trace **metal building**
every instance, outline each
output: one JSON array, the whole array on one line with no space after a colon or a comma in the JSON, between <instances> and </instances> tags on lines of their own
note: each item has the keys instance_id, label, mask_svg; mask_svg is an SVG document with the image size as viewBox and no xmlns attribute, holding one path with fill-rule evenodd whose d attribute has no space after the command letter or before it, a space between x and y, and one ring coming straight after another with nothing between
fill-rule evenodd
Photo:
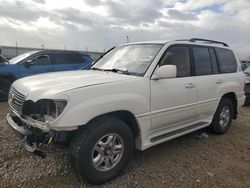
<instances>
[{"instance_id":1,"label":"metal building","mask_svg":"<svg viewBox=\"0 0 250 188\"><path fill-rule=\"evenodd\" d=\"M41 50L45 50L42 48L33 48L23 47L7 46L0 46L0 54L7 58L8 59L10 59L17 56L18 55L22 54L29 51ZM92 59L96 60L104 53L100 52L86 51L85 51L80 51L91 56Z\"/></svg>"}]
</instances>

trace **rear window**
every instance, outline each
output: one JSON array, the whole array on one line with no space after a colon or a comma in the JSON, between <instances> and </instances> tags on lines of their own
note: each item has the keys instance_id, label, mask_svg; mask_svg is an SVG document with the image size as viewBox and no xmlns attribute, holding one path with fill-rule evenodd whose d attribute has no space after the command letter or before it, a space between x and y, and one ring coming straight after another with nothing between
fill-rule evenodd
<instances>
[{"instance_id":1,"label":"rear window","mask_svg":"<svg viewBox=\"0 0 250 188\"><path fill-rule=\"evenodd\" d=\"M207 75L212 74L212 65L210 57L209 49L205 47L193 47L193 52L195 67L195 72L197 76L203 75Z\"/></svg>"},{"instance_id":2,"label":"rear window","mask_svg":"<svg viewBox=\"0 0 250 188\"><path fill-rule=\"evenodd\" d=\"M80 56L82 55L76 54L54 54L55 58L56 64L74 64L83 63L84 61L82 57Z\"/></svg>"},{"instance_id":3,"label":"rear window","mask_svg":"<svg viewBox=\"0 0 250 188\"><path fill-rule=\"evenodd\" d=\"M236 72L237 70L237 65L235 57L232 51L227 49L217 48L216 47L216 51L219 63L220 72L223 73L229 73Z\"/></svg>"}]
</instances>

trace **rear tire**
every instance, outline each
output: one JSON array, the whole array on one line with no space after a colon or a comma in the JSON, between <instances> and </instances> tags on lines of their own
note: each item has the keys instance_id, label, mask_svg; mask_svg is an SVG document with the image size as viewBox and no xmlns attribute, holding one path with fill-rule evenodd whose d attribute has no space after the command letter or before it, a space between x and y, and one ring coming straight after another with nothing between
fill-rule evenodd
<instances>
[{"instance_id":1,"label":"rear tire","mask_svg":"<svg viewBox=\"0 0 250 188\"><path fill-rule=\"evenodd\" d=\"M71 162L77 173L80 175L90 183L95 184L100 184L104 183L113 179L123 172L126 167L130 157L134 149L134 138L131 130L125 122L117 118L113 117L104 117L93 121L86 125L81 132L72 142L70 147L71 151Z\"/></svg>"},{"instance_id":2,"label":"rear tire","mask_svg":"<svg viewBox=\"0 0 250 188\"><path fill-rule=\"evenodd\" d=\"M222 98L217 109L215 113L211 124L210 127L214 133L219 134L223 134L228 130L231 125L233 117L234 111L234 109L232 101L228 98Z\"/></svg>"},{"instance_id":3,"label":"rear tire","mask_svg":"<svg viewBox=\"0 0 250 188\"><path fill-rule=\"evenodd\" d=\"M4 78L0 79L0 101L6 101L8 98L9 89L12 83L12 82L7 79L2 79Z\"/></svg>"}]
</instances>

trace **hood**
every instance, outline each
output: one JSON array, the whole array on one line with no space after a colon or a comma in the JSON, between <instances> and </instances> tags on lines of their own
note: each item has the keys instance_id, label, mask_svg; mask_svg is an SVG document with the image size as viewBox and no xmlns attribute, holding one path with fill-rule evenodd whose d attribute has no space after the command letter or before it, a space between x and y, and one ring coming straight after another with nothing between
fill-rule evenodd
<instances>
[{"instance_id":1,"label":"hood","mask_svg":"<svg viewBox=\"0 0 250 188\"><path fill-rule=\"evenodd\" d=\"M92 70L80 70L76 71L68 71L52 73L42 74L37 75L23 78L18 80L13 83L13 87L24 94L28 95L28 98L44 98L67 91L84 87L97 85L104 84L126 80L136 78L132 76L110 72L107 72Z\"/></svg>"}]
</instances>

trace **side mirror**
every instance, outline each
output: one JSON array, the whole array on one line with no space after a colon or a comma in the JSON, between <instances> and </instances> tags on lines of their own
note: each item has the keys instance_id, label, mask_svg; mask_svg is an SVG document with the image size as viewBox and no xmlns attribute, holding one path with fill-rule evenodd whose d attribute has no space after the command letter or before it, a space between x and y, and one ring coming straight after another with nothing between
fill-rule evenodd
<instances>
[{"instance_id":1,"label":"side mirror","mask_svg":"<svg viewBox=\"0 0 250 188\"><path fill-rule=\"evenodd\" d=\"M31 65L35 65L34 64L33 60L29 59L31 60L27 60L25 63L25 67L29 68Z\"/></svg>"},{"instance_id":2,"label":"side mirror","mask_svg":"<svg viewBox=\"0 0 250 188\"><path fill-rule=\"evenodd\" d=\"M155 72L152 78L154 80L169 78L176 78L177 76L177 69L175 65L164 65L160 67L159 67Z\"/></svg>"}]
</instances>

